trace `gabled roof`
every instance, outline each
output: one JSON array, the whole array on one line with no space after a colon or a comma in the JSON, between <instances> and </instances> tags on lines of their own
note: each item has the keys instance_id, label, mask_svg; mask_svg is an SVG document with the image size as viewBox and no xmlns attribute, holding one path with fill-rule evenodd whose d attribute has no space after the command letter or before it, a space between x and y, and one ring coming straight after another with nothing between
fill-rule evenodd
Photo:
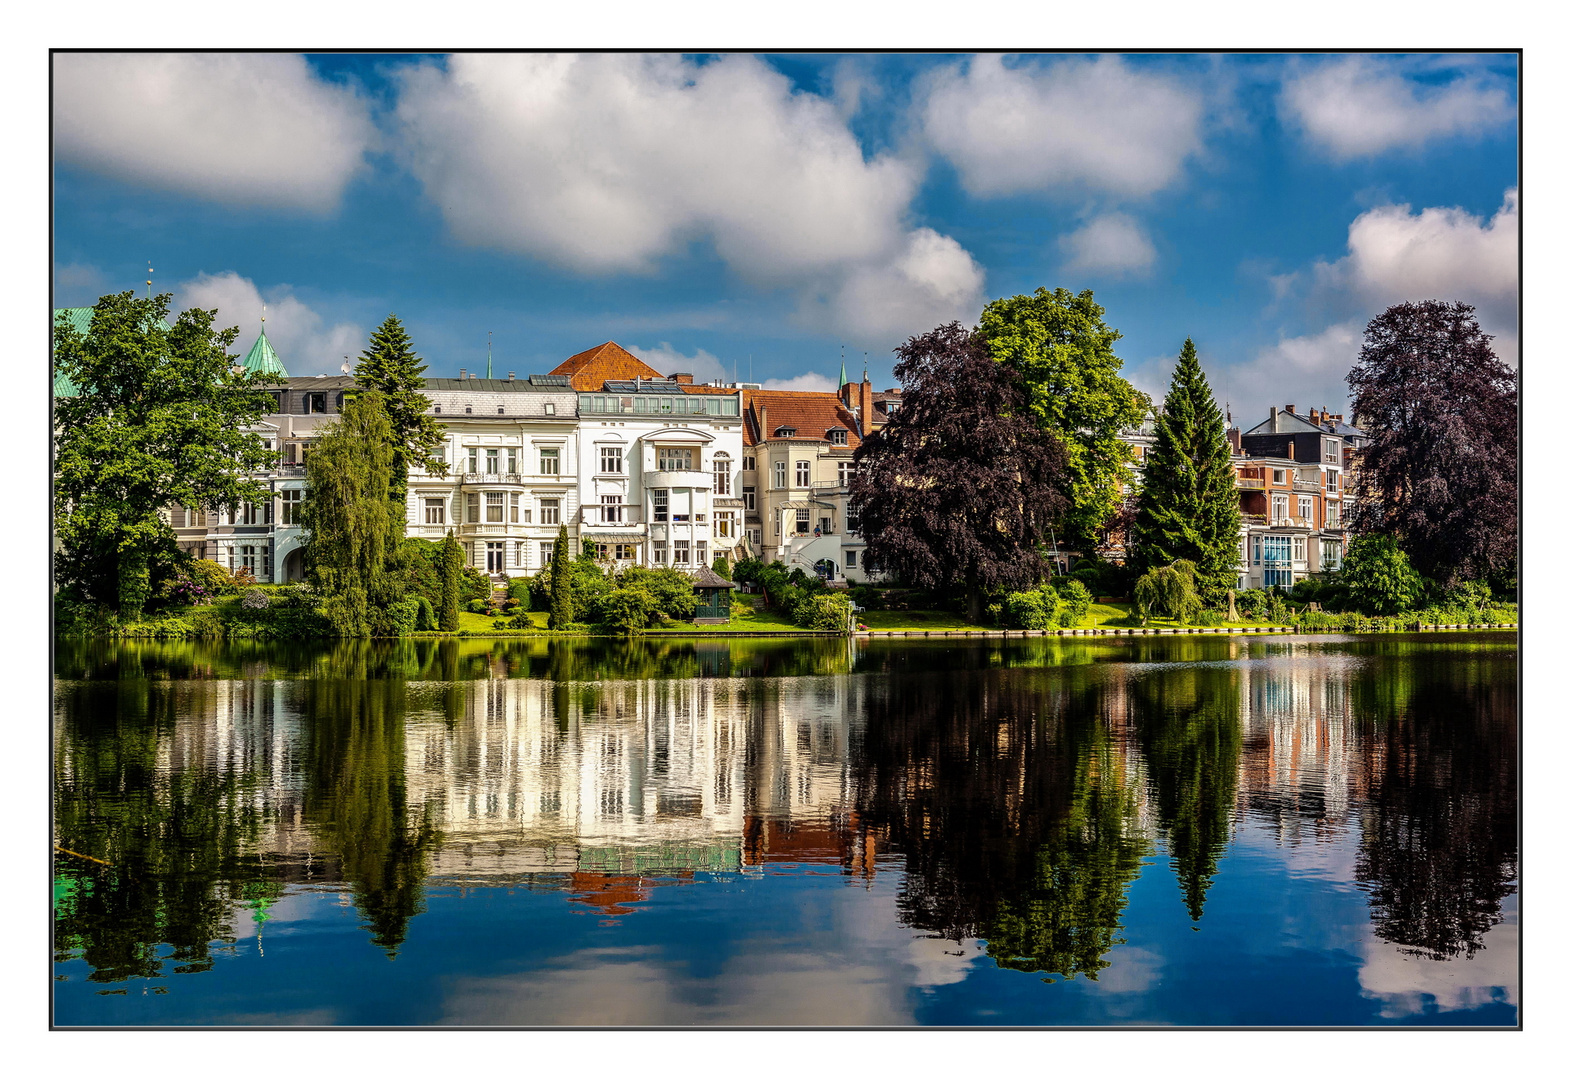
<instances>
[{"instance_id":1,"label":"gabled roof","mask_svg":"<svg viewBox=\"0 0 1571 1080\"><path fill-rule=\"evenodd\" d=\"M266 337L264 329L241 364L248 373L265 375L277 378L289 378L288 373L276 352Z\"/></svg>"},{"instance_id":2,"label":"gabled roof","mask_svg":"<svg viewBox=\"0 0 1571 1080\"><path fill-rule=\"evenodd\" d=\"M610 341L570 357L552 370L549 374L569 376L573 389L581 391L596 391L608 380L631 380L637 378L665 378L660 373L614 342Z\"/></svg>"},{"instance_id":3,"label":"gabled roof","mask_svg":"<svg viewBox=\"0 0 1571 1080\"><path fill-rule=\"evenodd\" d=\"M1294 434L1301 433L1323 433L1321 428L1304 417L1284 411L1277 412L1277 426L1273 429L1270 418L1241 434L1246 435Z\"/></svg>"},{"instance_id":4,"label":"gabled roof","mask_svg":"<svg viewBox=\"0 0 1571 1080\"><path fill-rule=\"evenodd\" d=\"M763 440L775 438L774 432L782 427L795 429L794 440L829 442L829 431L843 428L847 433L846 446L855 448L861 441L855 420L834 392L744 390L744 446L752 446ZM767 410L767 432L759 431L760 407Z\"/></svg>"}]
</instances>

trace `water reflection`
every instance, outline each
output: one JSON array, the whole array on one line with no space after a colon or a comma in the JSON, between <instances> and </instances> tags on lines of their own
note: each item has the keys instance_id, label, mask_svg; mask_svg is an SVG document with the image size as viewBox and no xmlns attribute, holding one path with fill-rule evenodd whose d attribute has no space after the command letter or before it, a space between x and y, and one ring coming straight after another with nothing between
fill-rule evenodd
<instances>
[{"instance_id":1,"label":"water reflection","mask_svg":"<svg viewBox=\"0 0 1571 1080\"><path fill-rule=\"evenodd\" d=\"M1420 639L927 642L855 648L833 640L700 642L434 641L342 644L324 649L194 643L64 644L56 661L56 955L102 985L196 973L248 950L286 894L339 893L353 904L366 946L394 959L422 934L448 932L430 897L502 889L552 897L629 939L601 956L624 972L654 963L640 937L662 912L696 904L717 919L747 919L719 883L827 874L864 892L859 917L917 934L926 995L979 983L978 948L987 968L1146 1000L1145 1010L1100 1015L1164 1021L1189 1013L1159 996L1185 979L1170 921L1227 935L1209 911L1220 888L1263 889L1309 865L1330 890L1296 919L1354 889L1367 910L1357 939L1329 927L1323 949L1365 958L1357 981L1388 1018L1514 1000L1515 937L1504 938L1516 873L1515 650L1512 638L1484 636L1428 644ZM1492 957L1473 992L1416 968L1405 991L1382 949L1434 965ZM538 1006L442 1013L457 1022L547 1023L546 995L516 990ZM1286 950L1290 935L1261 923L1254 951ZM572 965L559 956L514 988L562 978ZM712 1014L696 1005L660 1014L670 1024ZM1133 889L1155 867L1157 889L1140 908ZM910 1022L884 992L879 1022ZM820 932L799 932L798 950L825 948Z\"/></svg>"}]
</instances>

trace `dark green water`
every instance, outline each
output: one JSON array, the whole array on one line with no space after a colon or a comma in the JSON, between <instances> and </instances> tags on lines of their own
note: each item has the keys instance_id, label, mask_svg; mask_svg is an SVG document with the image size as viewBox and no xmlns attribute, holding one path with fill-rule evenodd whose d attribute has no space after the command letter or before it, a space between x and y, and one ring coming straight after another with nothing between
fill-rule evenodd
<instances>
[{"instance_id":1,"label":"dark green water","mask_svg":"<svg viewBox=\"0 0 1571 1080\"><path fill-rule=\"evenodd\" d=\"M828 640L402 642L327 646L60 643L56 661L54 821L56 853L54 1018L60 1025L888 1025L1514 1025L1518 1019L1516 637L1488 635L844 643Z\"/></svg>"}]
</instances>

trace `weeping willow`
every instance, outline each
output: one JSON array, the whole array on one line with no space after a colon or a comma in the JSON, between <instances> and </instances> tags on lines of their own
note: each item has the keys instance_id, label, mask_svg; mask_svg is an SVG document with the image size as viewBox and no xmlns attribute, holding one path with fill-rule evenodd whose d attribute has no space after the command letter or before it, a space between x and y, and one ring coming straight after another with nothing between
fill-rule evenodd
<instances>
[{"instance_id":1,"label":"weeping willow","mask_svg":"<svg viewBox=\"0 0 1571 1080\"><path fill-rule=\"evenodd\" d=\"M1143 624L1152 614L1163 615L1181 622L1189 622L1201 611L1202 603L1196 584L1196 565L1188 560L1179 560L1168 566L1153 568L1138 579L1135 585L1133 597L1136 613Z\"/></svg>"}]
</instances>

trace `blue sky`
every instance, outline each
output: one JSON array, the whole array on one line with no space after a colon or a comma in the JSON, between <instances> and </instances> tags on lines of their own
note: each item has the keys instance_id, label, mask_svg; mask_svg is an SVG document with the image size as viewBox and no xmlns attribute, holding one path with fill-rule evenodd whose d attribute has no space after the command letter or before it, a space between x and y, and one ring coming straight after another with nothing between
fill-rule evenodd
<instances>
[{"instance_id":1,"label":"blue sky","mask_svg":"<svg viewBox=\"0 0 1571 1080\"><path fill-rule=\"evenodd\" d=\"M546 371L572 353L612 338L662 368L807 388L832 387L843 347L849 371L892 385L893 346L950 318L973 323L987 300L1048 286L1095 290L1135 385L1160 395L1184 337L1194 337L1214 389L1247 428L1273 403L1341 407L1364 323L1391 301L1437 297L1474 303L1502 358L1517 362L1517 68L1513 55L484 55L98 54L54 59L55 304L76 306L153 278L181 306L216 307L249 347L265 301L270 335L293 374L333 372L388 312L400 314L436 376L484 369L489 331L497 373Z\"/></svg>"}]
</instances>

